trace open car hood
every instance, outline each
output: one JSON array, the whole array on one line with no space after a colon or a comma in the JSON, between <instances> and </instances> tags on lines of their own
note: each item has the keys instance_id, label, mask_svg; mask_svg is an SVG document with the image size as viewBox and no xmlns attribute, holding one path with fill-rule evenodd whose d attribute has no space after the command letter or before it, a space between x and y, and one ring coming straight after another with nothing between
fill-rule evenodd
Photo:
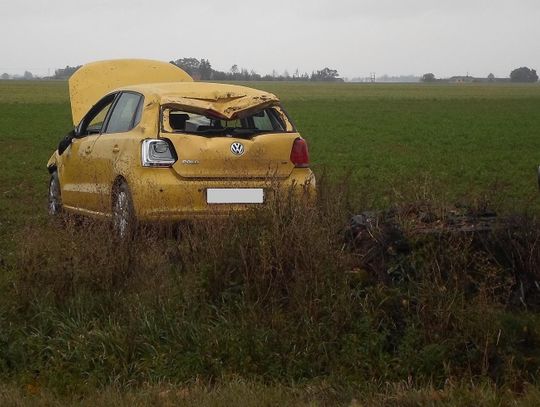
<instances>
[{"instance_id":1,"label":"open car hood","mask_svg":"<svg viewBox=\"0 0 540 407\"><path fill-rule=\"evenodd\" d=\"M193 80L186 72L172 64L166 62L141 59L123 59L119 60L109 60L90 63L83 66L74 73L69 80L69 89L73 123L77 125L94 104L112 90L125 86L149 83L178 82L192 82Z\"/></svg>"}]
</instances>

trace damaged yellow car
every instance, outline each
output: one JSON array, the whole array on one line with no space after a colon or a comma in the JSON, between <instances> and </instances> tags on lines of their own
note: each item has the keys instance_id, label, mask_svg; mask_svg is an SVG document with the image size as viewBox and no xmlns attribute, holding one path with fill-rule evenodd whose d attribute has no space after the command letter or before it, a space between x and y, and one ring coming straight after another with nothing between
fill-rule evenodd
<instances>
[{"instance_id":1,"label":"damaged yellow car","mask_svg":"<svg viewBox=\"0 0 540 407\"><path fill-rule=\"evenodd\" d=\"M254 206L267 205L281 193L312 199L315 189L315 178L309 167L308 147L283 109L278 98L273 94L241 86L196 82L180 68L168 63L146 60L114 60L86 64L68 80L74 129L63 139L46 165L50 174L48 209L53 216L63 211L103 218L110 217L115 231L121 236L129 235L137 222L190 220L197 217L216 216Z\"/></svg>"}]
</instances>

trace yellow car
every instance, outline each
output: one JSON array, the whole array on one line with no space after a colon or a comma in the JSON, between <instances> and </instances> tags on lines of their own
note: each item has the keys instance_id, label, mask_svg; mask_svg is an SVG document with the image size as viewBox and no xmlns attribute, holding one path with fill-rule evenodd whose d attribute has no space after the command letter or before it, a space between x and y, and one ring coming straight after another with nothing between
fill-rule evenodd
<instances>
[{"instance_id":1,"label":"yellow car","mask_svg":"<svg viewBox=\"0 0 540 407\"><path fill-rule=\"evenodd\" d=\"M132 231L136 222L189 220L197 217L218 216L236 210L270 204L281 194L291 194L312 200L315 189L315 177L310 169L307 144L297 131L275 95L243 86L196 82L181 69L169 63L146 60L114 60L91 63L82 67L70 78L69 87L74 130L64 138L46 165L50 174L48 210L53 215L63 211L103 218L111 217L114 230L123 237Z\"/></svg>"}]
</instances>

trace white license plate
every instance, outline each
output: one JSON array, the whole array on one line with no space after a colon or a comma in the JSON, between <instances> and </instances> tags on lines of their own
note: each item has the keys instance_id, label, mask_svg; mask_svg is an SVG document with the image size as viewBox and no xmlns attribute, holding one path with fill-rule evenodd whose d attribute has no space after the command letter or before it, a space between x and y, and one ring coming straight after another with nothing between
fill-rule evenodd
<instances>
[{"instance_id":1,"label":"white license plate","mask_svg":"<svg viewBox=\"0 0 540 407\"><path fill-rule=\"evenodd\" d=\"M260 204L264 202L264 190L261 188L207 188L207 204Z\"/></svg>"}]
</instances>

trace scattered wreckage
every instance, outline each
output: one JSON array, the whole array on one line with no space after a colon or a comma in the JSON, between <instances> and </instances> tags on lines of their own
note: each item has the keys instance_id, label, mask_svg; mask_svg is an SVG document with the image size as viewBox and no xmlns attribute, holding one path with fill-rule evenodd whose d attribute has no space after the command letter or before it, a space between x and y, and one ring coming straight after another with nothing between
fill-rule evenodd
<instances>
[{"instance_id":1,"label":"scattered wreckage","mask_svg":"<svg viewBox=\"0 0 540 407\"><path fill-rule=\"evenodd\" d=\"M511 228L510 224L497 216L495 212L486 209L474 210L469 207L456 207L448 209L443 213L434 210L428 205L417 204L398 207L384 211L369 211L353 216L344 232L345 246L356 253L363 268L379 273L385 268L384 264L401 257L407 256L416 246L421 245L430 239L445 240L467 236L471 238L482 238L495 231Z\"/></svg>"},{"instance_id":2,"label":"scattered wreckage","mask_svg":"<svg viewBox=\"0 0 540 407\"><path fill-rule=\"evenodd\" d=\"M475 209L467 206L455 207L442 211L433 210L429 205L415 204L377 212L365 212L353 217L344 232L345 249L352 251L357 259L357 267L348 273L356 281L372 280L385 284L400 283L414 277L418 270L415 256L419 256L421 265L431 264L445 284L461 284L465 292L480 290L482 285L489 285L506 297L509 305L540 310L540 226L537 220L524 215L500 216L487 208Z\"/></svg>"}]
</instances>

